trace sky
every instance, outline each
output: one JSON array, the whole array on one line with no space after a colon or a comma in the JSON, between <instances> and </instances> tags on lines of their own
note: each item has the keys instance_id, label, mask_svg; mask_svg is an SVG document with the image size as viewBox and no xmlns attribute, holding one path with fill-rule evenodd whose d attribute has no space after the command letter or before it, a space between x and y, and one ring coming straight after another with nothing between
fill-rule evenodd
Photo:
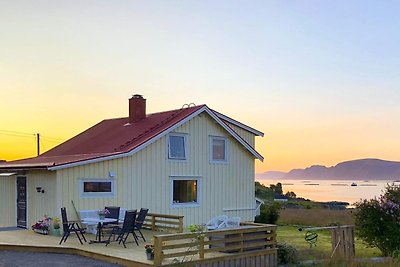
<instances>
[{"instance_id":1,"label":"sky","mask_svg":"<svg viewBox=\"0 0 400 267\"><path fill-rule=\"evenodd\" d=\"M179 108L186 103L204 104L265 133L263 138L257 137L256 148L265 158L264 162L256 162L256 172L272 170L287 171L316 164L331 166L343 161L362 158L378 158L399 161L400 141L400 48L400 3L396 1L198 1L35 1L1 0L0 8L0 159L9 160L36 156L35 132L41 134L41 151L45 151L107 118L126 117L128 113L128 98L137 93L145 96L149 113Z\"/></svg>"}]
</instances>

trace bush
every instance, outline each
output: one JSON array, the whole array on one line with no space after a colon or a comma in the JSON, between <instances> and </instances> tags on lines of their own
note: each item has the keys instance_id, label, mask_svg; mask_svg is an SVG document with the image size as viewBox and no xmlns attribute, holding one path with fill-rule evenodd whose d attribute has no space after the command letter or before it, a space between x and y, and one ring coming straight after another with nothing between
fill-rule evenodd
<instances>
[{"instance_id":1,"label":"bush","mask_svg":"<svg viewBox=\"0 0 400 267\"><path fill-rule=\"evenodd\" d=\"M294 264L298 263L298 253L296 249L292 246L285 243L277 243L277 248L278 264Z\"/></svg>"},{"instance_id":2,"label":"bush","mask_svg":"<svg viewBox=\"0 0 400 267\"><path fill-rule=\"evenodd\" d=\"M369 245L380 249L385 256L389 256L397 250L400 250L400 185L390 184L387 184L383 193L378 199L365 200L355 203L356 210L355 211L355 216L356 234Z\"/></svg>"},{"instance_id":3,"label":"bush","mask_svg":"<svg viewBox=\"0 0 400 267\"><path fill-rule=\"evenodd\" d=\"M274 224L276 223L279 218L280 211L281 207L280 204L275 202L276 203L268 204L270 205L264 204L262 204L260 208L260 215L255 217L255 222L261 223Z\"/></svg>"}]
</instances>

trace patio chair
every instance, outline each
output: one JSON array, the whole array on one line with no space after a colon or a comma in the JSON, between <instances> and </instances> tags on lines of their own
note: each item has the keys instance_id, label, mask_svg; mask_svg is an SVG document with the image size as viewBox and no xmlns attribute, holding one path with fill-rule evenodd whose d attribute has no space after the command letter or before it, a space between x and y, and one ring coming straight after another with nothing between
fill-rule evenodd
<instances>
[{"instance_id":1,"label":"patio chair","mask_svg":"<svg viewBox=\"0 0 400 267\"><path fill-rule=\"evenodd\" d=\"M134 230L140 231L139 232L141 236L144 241L145 242L146 242L145 238L141 231L141 230L149 209L145 208L141 208L135 223Z\"/></svg>"},{"instance_id":2,"label":"patio chair","mask_svg":"<svg viewBox=\"0 0 400 267\"><path fill-rule=\"evenodd\" d=\"M68 221L67 216L66 208L64 206L62 209L61 207L61 212L63 228L63 234L62 238L59 243L61 245L62 242L66 242L71 232L75 232L78 238L80 243L83 244L82 239L86 242L87 242L86 237L85 239L84 232L85 228L81 228L79 225L80 221Z\"/></svg>"},{"instance_id":3,"label":"patio chair","mask_svg":"<svg viewBox=\"0 0 400 267\"><path fill-rule=\"evenodd\" d=\"M111 218L117 220L113 223L118 223L119 216L120 212L120 207L111 206L107 207L106 205L105 209L107 209L110 213L105 216L107 218ZM112 223L104 223L104 225L110 224Z\"/></svg>"},{"instance_id":4,"label":"patio chair","mask_svg":"<svg viewBox=\"0 0 400 267\"><path fill-rule=\"evenodd\" d=\"M224 215L220 215L220 216L215 217L211 219L211 220L207 222L206 226L207 230L213 230L218 229L223 227L225 225L223 224L227 219L228 221L228 216Z\"/></svg>"},{"instance_id":5,"label":"patio chair","mask_svg":"<svg viewBox=\"0 0 400 267\"><path fill-rule=\"evenodd\" d=\"M220 228L229 228L238 227L240 226L241 218L239 217L230 217L225 221L223 222Z\"/></svg>"},{"instance_id":6,"label":"patio chair","mask_svg":"<svg viewBox=\"0 0 400 267\"><path fill-rule=\"evenodd\" d=\"M112 206L106 206L105 209L109 210L109 214L106 214L105 218L109 218L114 219L116 220L113 222L103 223L102 232L102 236L104 236L104 233L110 233L113 227L117 226L119 222L120 211L120 207Z\"/></svg>"},{"instance_id":7,"label":"patio chair","mask_svg":"<svg viewBox=\"0 0 400 267\"><path fill-rule=\"evenodd\" d=\"M135 233L134 231L134 227L136 218L137 210L130 210L125 212L124 222L123 223L122 227L120 226L114 226L110 235L106 243L106 247L110 243L112 236L117 236L116 241L119 241L119 244L123 243L123 244L126 249L126 241L130 233L131 235L132 233L135 243L139 246L138 242L138 238Z\"/></svg>"}]
</instances>

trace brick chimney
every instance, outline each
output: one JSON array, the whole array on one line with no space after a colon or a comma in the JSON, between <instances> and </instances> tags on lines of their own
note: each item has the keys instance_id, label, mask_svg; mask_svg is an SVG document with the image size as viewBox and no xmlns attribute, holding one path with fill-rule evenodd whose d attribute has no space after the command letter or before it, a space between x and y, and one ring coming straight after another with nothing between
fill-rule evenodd
<instances>
[{"instance_id":1,"label":"brick chimney","mask_svg":"<svg viewBox=\"0 0 400 267\"><path fill-rule=\"evenodd\" d=\"M136 94L129 99L129 123L134 123L139 121L145 118L146 116L146 99L144 99L142 95Z\"/></svg>"}]
</instances>

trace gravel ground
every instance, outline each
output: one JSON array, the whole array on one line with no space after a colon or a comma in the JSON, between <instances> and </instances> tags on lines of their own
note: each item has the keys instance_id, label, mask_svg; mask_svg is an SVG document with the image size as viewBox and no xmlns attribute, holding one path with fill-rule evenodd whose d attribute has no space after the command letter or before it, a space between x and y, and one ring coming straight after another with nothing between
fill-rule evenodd
<instances>
[{"instance_id":1,"label":"gravel ground","mask_svg":"<svg viewBox=\"0 0 400 267\"><path fill-rule=\"evenodd\" d=\"M0 267L17 267L21 266L28 267L49 266L56 267L60 267L75 266L73 267L83 266L87 267L91 266L96 267L120 267L121 265L109 263L81 256L65 254L49 253L24 252L8 251L0 251Z\"/></svg>"}]
</instances>

